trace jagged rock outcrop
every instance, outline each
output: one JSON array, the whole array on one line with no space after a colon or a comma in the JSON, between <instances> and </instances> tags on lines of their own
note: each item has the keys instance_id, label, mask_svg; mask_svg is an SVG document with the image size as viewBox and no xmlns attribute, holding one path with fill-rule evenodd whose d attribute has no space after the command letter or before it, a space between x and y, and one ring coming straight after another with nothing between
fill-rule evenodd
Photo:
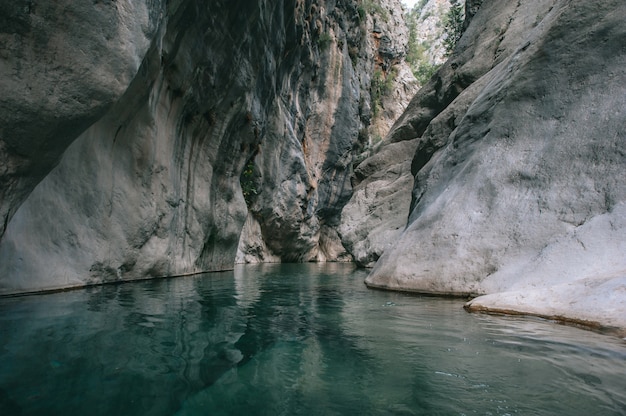
<instances>
[{"instance_id":1,"label":"jagged rock outcrop","mask_svg":"<svg viewBox=\"0 0 626 416\"><path fill-rule=\"evenodd\" d=\"M607 0L591 4L556 0L544 0L531 3L484 1L471 21L455 53L434 78L415 98L392 130L390 144L381 149L381 159L393 143L415 140L416 152L412 161L413 187L407 226L383 253L366 282L371 287L442 294L471 295L491 294L472 300L469 309L513 311L567 319L599 326L626 328L626 183L621 179L626 169L626 68L626 5L621 1Z\"/></svg>"},{"instance_id":2,"label":"jagged rock outcrop","mask_svg":"<svg viewBox=\"0 0 626 416\"><path fill-rule=\"evenodd\" d=\"M402 60L402 44L391 39L384 48L368 49L376 24L382 36L399 21L394 8L401 9L397 0L384 0L394 7L366 11L358 0L324 1L210 1L183 0L172 2L99 2L78 7L39 0L27 10L17 5L3 5L16 19L2 33L11 48L2 51L3 88L16 93L2 97L3 214L6 229L0 241L0 293L15 293L232 268L247 214L247 237L258 242L263 260L299 261L349 258L332 226L349 195L352 158L372 139L368 128L372 121L370 87L377 56L383 54L379 64L395 65ZM22 85L20 76L34 85ZM33 86L34 94L23 92Z\"/></svg>"},{"instance_id":3,"label":"jagged rock outcrop","mask_svg":"<svg viewBox=\"0 0 626 416\"><path fill-rule=\"evenodd\" d=\"M354 194L343 210L338 230L344 245L352 255L357 264L366 267L373 267L380 256L400 234L405 226L410 204L410 195L413 183L410 155L414 154L417 146L417 140L415 131L405 134L403 129L390 129L390 135L370 150L367 158L355 166L353 180ZM450 7L450 2L441 0L431 0L421 4L421 9L415 8L407 16L413 32L413 43L410 47L414 48L414 70L420 72L420 67L435 68L443 62L445 51L442 40L443 32L443 20ZM446 105L431 99L427 105L436 107L424 117L429 120ZM427 99L437 88L441 89L441 85L431 82L427 87L421 90L420 96ZM449 75L450 71L443 70L438 77Z\"/></svg>"},{"instance_id":4,"label":"jagged rock outcrop","mask_svg":"<svg viewBox=\"0 0 626 416\"><path fill-rule=\"evenodd\" d=\"M344 208L338 230L344 245L352 255L357 264L366 267L373 267L380 256L400 235L405 228L410 207L410 195L413 187L412 156L420 143L420 138L435 116L442 112L451 101L468 85L495 65L495 54L474 49L485 42L471 44L463 58L451 58L416 95L390 131L388 137L375 148L375 154L355 167L353 180L354 190L353 195ZM459 116L459 111L450 108L441 123L433 124L430 128L444 129L439 132L442 136L452 131L455 117ZM430 11L437 10L441 5L437 2L429 2L425 5ZM467 62L472 53L481 54L478 62ZM468 78L464 81L453 81L453 78ZM428 142L422 142L421 147L428 147ZM497 40L490 47L497 47ZM490 34L482 35L491 39Z\"/></svg>"},{"instance_id":5,"label":"jagged rock outcrop","mask_svg":"<svg viewBox=\"0 0 626 416\"><path fill-rule=\"evenodd\" d=\"M341 209L352 193L350 178L355 154L366 151L379 136L386 133L392 123L403 111L416 89L416 82L404 60L408 35L402 16L403 10L399 2L394 0L383 0L375 3L345 2L342 8L316 8L313 19L319 29L313 35L324 41L322 50L301 63L291 62L301 73L291 77L290 90L280 94L283 99L276 102L267 118L269 125L262 144L256 150L249 161L248 188L253 191L248 199L249 215L242 233L237 262L352 261L352 256L344 249L336 230Z\"/></svg>"}]
</instances>

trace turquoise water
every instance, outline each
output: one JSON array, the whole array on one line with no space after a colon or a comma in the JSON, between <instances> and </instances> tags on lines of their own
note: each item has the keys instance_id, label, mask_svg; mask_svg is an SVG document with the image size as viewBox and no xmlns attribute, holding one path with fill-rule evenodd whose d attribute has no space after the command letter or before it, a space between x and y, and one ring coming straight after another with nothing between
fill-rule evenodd
<instances>
[{"instance_id":1,"label":"turquoise water","mask_svg":"<svg viewBox=\"0 0 626 416\"><path fill-rule=\"evenodd\" d=\"M48 295L0 299L0 415L515 415L626 415L626 344L621 340L541 320L469 314L462 310L462 301L369 290L362 284L366 273L342 264L244 266L230 272L100 287Z\"/></svg>"}]
</instances>

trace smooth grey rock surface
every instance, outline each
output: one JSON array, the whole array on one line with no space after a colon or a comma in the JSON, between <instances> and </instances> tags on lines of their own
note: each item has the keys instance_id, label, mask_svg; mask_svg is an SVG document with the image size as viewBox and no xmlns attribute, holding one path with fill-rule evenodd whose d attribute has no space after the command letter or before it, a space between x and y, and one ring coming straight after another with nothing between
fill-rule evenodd
<instances>
[{"instance_id":1,"label":"smooth grey rock surface","mask_svg":"<svg viewBox=\"0 0 626 416\"><path fill-rule=\"evenodd\" d=\"M241 148L256 140L245 115L248 110L246 68L240 65L241 56L224 49L219 36L225 36L233 23L224 17L234 18L223 6L215 5L197 9L195 3L171 3L166 12L167 18L143 58L140 69L123 95L103 117L85 131L65 152L59 164L37 186L13 217L0 244L1 293L11 293L63 288L88 284L174 275L232 267L234 253L246 211L237 178L243 164ZM225 86L220 101L211 100L215 82ZM232 81L232 74L217 69L220 65L240 68L239 77ZM212 62L198 60L211 55ZM237 131L238 140L228 140Z\"/></svg>"},{"instance_id":2,"label":"smooth grey rock surface","mask_svg":"<svg viewBox=\"0 0 626 416\"><path fill-rule=\"evenodd\" d=\"M1 35L19 42L2 52L2 83L16 96L3 98L2 153L4 235L0 240L0 293L9 294L233 268L239 246L243 261L350 261L335 229L341 209L352 193L350 181L353 157L371 137L358 134L371 125L370 102L371 73L379 65L401 65L405 44L393 39L401 8L398 0L386 0L388 24L381 16L360 13L359 1L211 1L183 0L165 3L104 2L80 6L40 1L27 11L4 2L2 8L18 18ZM36 44L43 36L60 37L58 48L38 53L53 43ZM22 79L36 83L37 96L24 95ZM32 36L35 52L20 57L13 53L24 47ZM15 106L12 98L25 96L24 111L5 110ZM27 133L35 139L19 144L26 150L14 151L17 138ZM63 38L66 24L86 39ZM375 33L389 36L389 41L382 46L373 41ZM246 206L241 184L254 187ZM251 184L240 174L252 164ZM82 49L95 55L81 56Z\"/></svg>"},{"instance_id":3,"label":"smooth grey rock surface","mask_svg":"<svg viewBox=\"0 0 626 416\"><path fill-rule=\"evenodd\" d=\"M401 234L405 227L410 204L410 196L413 184L413 178L411 174L411 160L406 156L415 153L418 140L410 140L385 145L373 155L355 167L355 185L353 195L342 211L341 221L338 230L344 244L358 265L372 268L380 256Z\"/></svg>"},{"instance_id":4,"label":"smooth grey rock surface","mask_svg":"<svg viewBox=\"0 0 626 416\"><path fill-rule=\"evenodd\" d=\"M504 310L500 299L514 310L593 321L609 326L623 326L626 220L626 182L622 179L626 170L626 25L626 3L614 0L591 3L547 1L517 4L485 0L470 24L450 65L458 64L448 83L440 73L441 88L430 95L441 103L441 92L467 83L445 111L460 111L450 131L437 129L425 115L433 114L432 106L424 108L426 92L421 91L391 133L400 139L419 135L421 143L413 160L414 186L408 226L399 239L382 255L366 282L372 287L442 294L471 295L491 294L473 301L472 305ZM590 294L583 287L597 287L601 295L593 301L580 298ZM487 22L498 30L486 31ZM525 299L518 294L530 293Z\"/></svg>"},{"instance_id":5,"label":"smooth grey rock surface","mask_svg":"<svg viewBox=\"0 0 626 416\"><path fill-rule=\"evenodd\" d=\"M27 196L59 160L64 150L86 129L105 113L116 100L125 92L138 70L145 54L155 35L163 14L163 2L158 0L144 1L123 0L114 2L77 2L61 0L57 1L0 1L0 238L4 232L10 219Z\"/></svg>"},{"instance_id":6,"label":"smooth grey rock surface","mask_svg":"<svg viewBox=\"0 0 626 416\"><path fill-rule=\"evenodd\" d=\"M378 258L395 242L406 226L411 204L411 196L415 173L434 151L442 147L467 110L488 78L481 78L498 63L509 51L502 49L499 54L494 53L501 48L502 39L494 38L493 32L482 30L482 25L491 24L503 25L513 19L516 9L515 4L510 4L494 16L490 14L491 21L482 20L475 30L469 30L470 42L464 39L456 54L447 61L426 85L419 90L408 105L407 109L395 123L384 141L374 148L371 157L367 158L355 168L353 195L344 208L338 229L343 243L353 255L358 264L365 267L373 267ZM511 36L521 36L527 28L521 24ZM448 105L457 98L455 106ZM542 5L546 10L550 5ZM385 196L379 198L378 193ZM463 97L458 96L464 91Z\"/></svg>"}]
</instances>

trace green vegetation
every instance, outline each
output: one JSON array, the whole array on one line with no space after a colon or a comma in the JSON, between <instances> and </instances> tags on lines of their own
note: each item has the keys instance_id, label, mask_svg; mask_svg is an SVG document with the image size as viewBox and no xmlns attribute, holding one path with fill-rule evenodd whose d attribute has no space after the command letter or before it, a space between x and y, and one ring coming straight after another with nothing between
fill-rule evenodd
<instances>
[{"instance_id":1,"label":"green vegetation","mask_svg":"<svg viewBox=\"0 0 626 416\"><path fill-rule=\"evenodd\" d=\"M421 12L428 2L428 0L420 0L413 8L410 12L411 13L415 13L419 16L421 13Z\"/></svg>"},{"instance_id":2,"label":"green vegetation","mask_svg":"<svg viewBox=\"0 0 626 416\"><path fill-rule=\"evenodd\" d=\"M409 31L408 50L406 60L410 67L415 77L421 85L425 84L437 70L440 66L430 62L426 54L430 46L429 42L420 42L417 38L417 27L420 14L427 1L421 1L411 10L405 16Z\"/></svg>"},{"instance_id":3,"label":"green vegetation","mask_svg":"<svg viewBox=\"0 0 626 416\"><path fill-rule=\"evenodd\" d=\"M415 77L421 85L426 84L432 77L438 69L439 69L440 65L432 64L428 62L422 62L417 66L413 69L413 73Z\"/></svg>"},{"instance_id":4,"label":"green vegetation","mask_svg":"<svg viewBox=\"0 0 626 416\"><path fill-rule=\"evenodd\" d=\"M363 5L359 5L357 8L359 19L360 22L364 21L367 14L367 13L364 6Z\"/></svg>"},{"instance_id":5,"label":"green vegetation","mask_svg":"<svg viewBox=\"0 0 626 416\"><path fill-rule=\"evenodd\" d=\"M363 21L367 14L372 15L378 15L384 22L388 22L389 18L388 11L381 6L378 0L362 0L361 4L357 8L360 20Z\"/></svg>"},{"instance_id":6,"label":"green vegetation","mask_svg":"<svg viewBox=\"0 0 626 416\"><path fill-rule=\"evenodd\" d=\"M379 69L375 71L372 77L370 90L373 116L376 116L382 106L382 98L388 95L392 92L394 80L397 75L397 71L396 68L392 68L389 72L385 73Z\"/></svg>"},{"instance_id":7,"label":"green vegetation","mask_svg":"<svg viewBox=\"0 0 626 416\"><path fill-rule=\"evenodd\" d=\"M444 19L444 32L446 36L444 40L444 44L447 56L451 55L457 43L463 34L464 16L463 6L456 0L450 0L451 7Z\"/></svg>"},{"instance_id":8,"label":"green vegetation","mask_svg":"<svg viewBox=\"0 0 626 416\"><path fill-rule=\"evenodd\" d=\"M250 160L245 167L240 177L240 182L244 198L248 207L250 206L254 198L258 193L255 182L254 177L254 159L250 159Z\"/></svg>"},{"instance_id":9,"label":"green vegetation","mask_svg":"<svg viewBox=\"0 0 626 416\"><path fill-rule=\"evenodd\" d=\"M329 33L323 32L325 33L321 33L318 39L318 44L320 48L320 49L325 50L329 47L333 40L333 38Z\"/></svg>"}]
</instances>

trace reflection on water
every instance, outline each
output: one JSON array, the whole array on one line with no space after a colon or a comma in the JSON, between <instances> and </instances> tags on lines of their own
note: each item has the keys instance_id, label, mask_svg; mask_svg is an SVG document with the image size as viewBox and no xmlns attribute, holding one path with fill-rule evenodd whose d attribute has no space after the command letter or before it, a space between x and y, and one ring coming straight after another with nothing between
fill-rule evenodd
<instances>
[{"instance_id":1,"label":"reflection on water","mask_svg":"<svg viewBox=\"0 0 626 416\"><path fill-rule=\"evenodd\" d=\"M0 299L0 415L76 414L101 415L295 415L503 415L512 414L626 415L626 345L620 340L535 319L496 317L466 314L460 301L368 290L362 283L366 273L342 264L241 266L232 272L102 287L41 296Z\"/></svg>"}]
</instances>

